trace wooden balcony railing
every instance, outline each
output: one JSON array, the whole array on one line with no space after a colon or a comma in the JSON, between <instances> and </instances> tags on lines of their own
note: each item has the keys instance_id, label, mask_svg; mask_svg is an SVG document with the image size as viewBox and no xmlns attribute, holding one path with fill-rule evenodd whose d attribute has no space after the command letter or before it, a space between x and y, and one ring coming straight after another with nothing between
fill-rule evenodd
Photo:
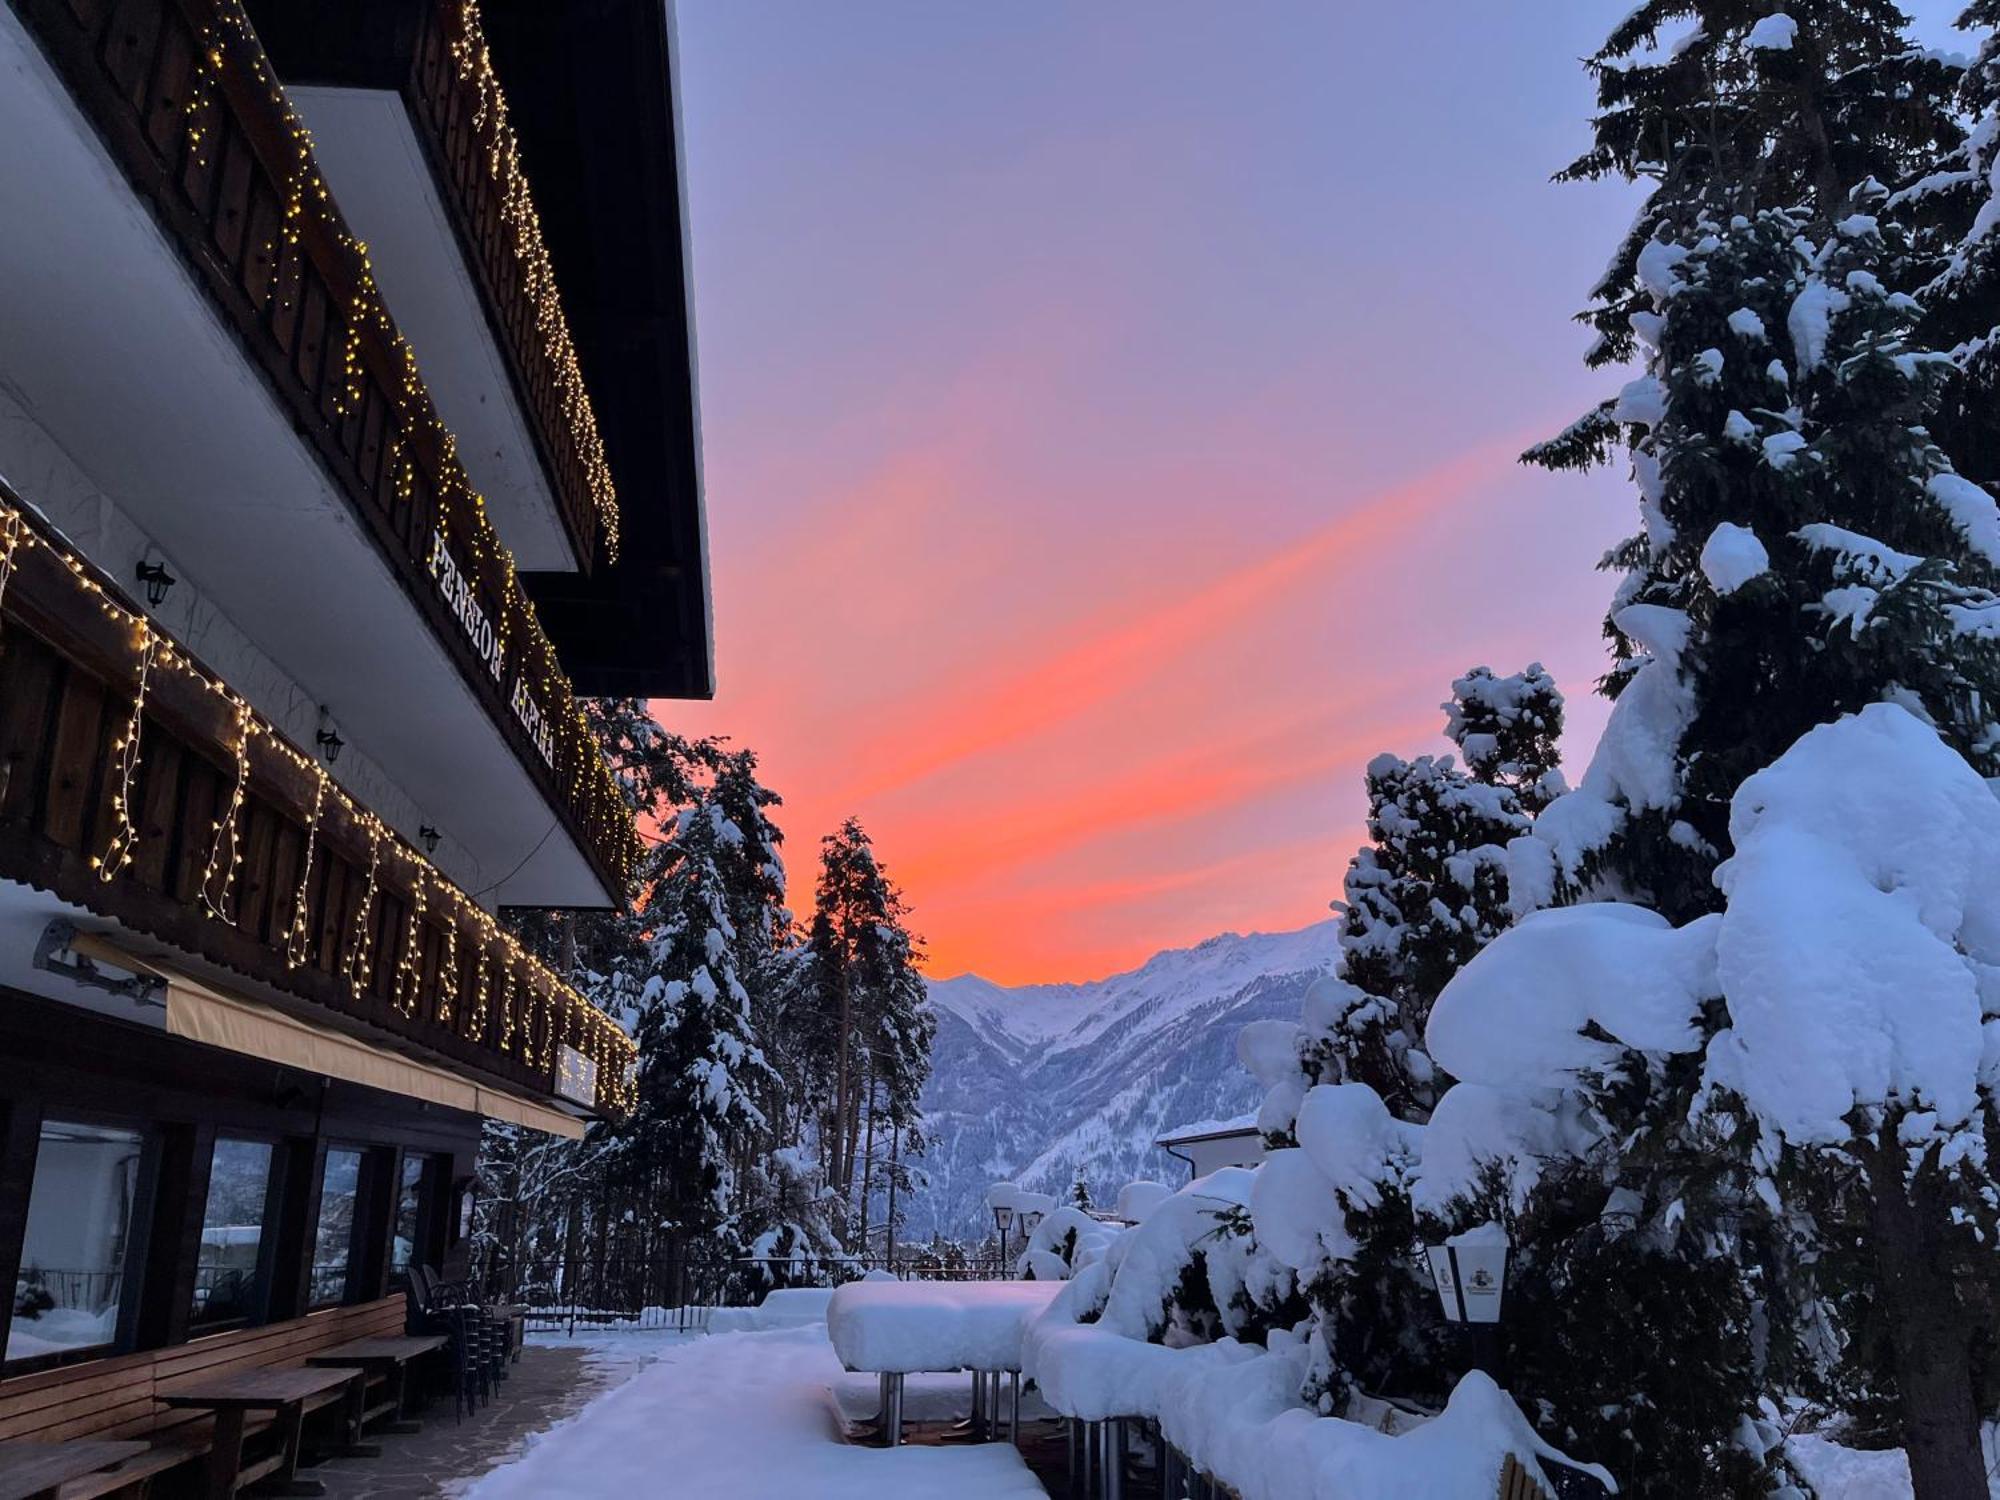
<instances>
[{"instance_id":1,"label":"wooden balcony railing","mask_svg":"<svg viewBox=\"0 0 2000 1500\"><path fill-rule=\"evenodd\" d=\"M412 354L377 292L365 251L350 233L317 168L308 134L279 85L237 0L13 0L79 104L318 456L493 719L614 894L621 894L640 847L632 816L574 700L570 684L436 412Z\"/></svg>"},{"instance_id":2,"label":"wooden balcony railing","mask_svg":"<svg viewBox=\"0 0 2000 1500\"><path fill-rule=\"evenodd\" d=\"M0 487L0 879L31 885L268 988L309 1016L323 1010L350 1030L377 1031L420 1047L455 1070L546 1098L594 1064L596 1108L614 1116L628 1107L635 1047L622 1030L535 958L427 860L329 778L324 766L279 732Z\"/></svg>"},{"instance_id":3,"label":"wooden balcony railing","mask_svg":"<svg viewBox=\"0 0 2000 1500\"><path fill-rule=\"evenodd\" d=\"M619 548L619 505L590 398L582 377L531 191L509 122L505 100L482 33L476 0L434 0L425 7L404 94L468 264L472 266L567 527L585 573L599 557L615 562Z\"/></svg>"}]
</instances>

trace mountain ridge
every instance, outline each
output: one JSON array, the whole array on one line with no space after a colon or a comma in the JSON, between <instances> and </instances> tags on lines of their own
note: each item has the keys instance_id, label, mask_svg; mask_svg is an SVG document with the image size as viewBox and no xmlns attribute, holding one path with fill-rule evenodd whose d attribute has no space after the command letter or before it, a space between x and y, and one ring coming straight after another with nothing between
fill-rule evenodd
<instances>
[{"instance_id":1,"label":"mountain ridge","mask_svg":"<svg viewBox=\"0 0 2000 1500\"><path fill-rule=\"evenodd\" d=\"M1042 1192L1065 1193L1081 1163L1095 1201L1106 1202L1124 1182L1146 1176L1179 1183L1187 1168L1152 1146L1156 1136L1188 1121L1233 1117L1255 1107L1261 1091L1235 1059L1235 1033L1248 1020L1297 1018L1305 987L1338 959L1338 921L1330 919L1289 933L1222 933L1190 947L1164 950L1137 967L1099 980L1006 986L970 973L927 982L938 1024L932 1075L922 1098L932 1143L922 1162L928 1183L911 1196L906 1236L975 1239L992 1232L983 1194L995 1180L1010 1179Z\"/></svg>"}]
</instances>

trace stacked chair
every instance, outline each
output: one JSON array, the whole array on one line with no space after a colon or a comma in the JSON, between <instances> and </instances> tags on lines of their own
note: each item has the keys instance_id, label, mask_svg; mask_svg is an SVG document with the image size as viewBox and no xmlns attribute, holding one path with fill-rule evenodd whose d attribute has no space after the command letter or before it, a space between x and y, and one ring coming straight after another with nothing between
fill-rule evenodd
<instances>
[{"instance_id":1,"label":"stacked chair","mask_svg":"<svg viewBox=\"0 0 2000 1500\"><path fill-rule=\"evenodd\" d=\"M490 1400L499 1382L507 1378L509 1361L519 1356L518 1316L514 1310L487 1304L474 1281L444 1281L432 1267L414 1264L410 1270L411 1323L414 1330L446 1336L456 1420Z\"/></svg>"}]
</instances>

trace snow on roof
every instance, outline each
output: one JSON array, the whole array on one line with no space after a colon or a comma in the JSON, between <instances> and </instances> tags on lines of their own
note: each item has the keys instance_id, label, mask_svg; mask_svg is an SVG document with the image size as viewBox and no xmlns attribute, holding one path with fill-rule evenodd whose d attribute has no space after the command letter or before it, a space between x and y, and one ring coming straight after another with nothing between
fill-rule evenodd
<instances>
[{"instance_id":1,"label":"snow on roof","mask_svg":"<svg viewBox=\"0 0 2000 1500\"><path fill-rule=\"evenodd\" d=\"M1206 1120L1178 1126L1156 1138L1156 1144L1163 1146L1219 1137L1255 1134L1258 1130L1258 1116L1255 1111L1225 1120Z\"/></svg>"}]
</instances>

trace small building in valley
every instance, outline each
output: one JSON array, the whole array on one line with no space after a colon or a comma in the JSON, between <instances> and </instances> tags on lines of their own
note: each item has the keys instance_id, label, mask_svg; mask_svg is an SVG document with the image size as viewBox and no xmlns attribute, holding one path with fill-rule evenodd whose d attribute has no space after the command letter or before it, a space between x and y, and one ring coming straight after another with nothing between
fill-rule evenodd
<instances>
[{"instance_id":1,"label":"small building in valley","mask_svg":"<svg viewBox=\"0 0 2000 1500\"><path fill-rule=\"evenodd\" d=\"M1255 1113L1227 1120L1211 1120L1184 1125L1158 1138L1155 1143L1161 1150L1189 1164L1191 1178L1199 1178L1223 1167L1257 1165L1265 1155Z\"/></svg>"}]
</instances>

